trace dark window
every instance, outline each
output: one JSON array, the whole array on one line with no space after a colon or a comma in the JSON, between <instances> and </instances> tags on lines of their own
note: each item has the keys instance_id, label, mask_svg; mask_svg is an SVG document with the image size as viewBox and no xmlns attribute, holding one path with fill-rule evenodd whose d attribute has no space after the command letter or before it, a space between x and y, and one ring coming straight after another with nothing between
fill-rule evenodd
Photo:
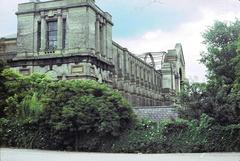
<instances>
[{"instance_id":1,"label":"dark window","mask_svg":"<svg viewBox=\"0 0 240 161\"><path fill-rule=\"evenodd\" d=\"M63 49L65 49L66 43L66 19L63 19L63 34L61 35L63 35L62 39L63 37L62 42L63 44L62 45Z\"/></svg>"},{"instance_id":2,"label":"dark window","mask_svg":"<svg viewBox=\"0 0 240 161\"><path fill-rule=\"evenodd\" d=\"M133 74L133 62L131 60L130 64L131 62L130 67L130 72L132 76Z\"/></svg>"},{"instance_id":3,"label":"dark window","mask_svg":"<svg viewBox=\"0 0 240 161\"><path fill-rule=\"evenodd\" d=\"M37 31L37 50L39 51L41 47L41 22L38 22Z\"/></svg>"},{"instance_id":4,"label":"dark window","mask_svg":"<svg viewBox=\"0 0 240 161\"><path fill-rule=\"evenodd\" d=\"M26 76L31 74L30 69L26 68L21 68L23 69L19 69L19 71L21 74Z\"/></svg>"},{"instance_id":5,"label":"dark window","mask_svg":"<svg viewBox=\"0 0 240 161\"><path fill-rule=\"evenodd\" d=\"M117 66L119 70L120 68L120 55L121 54L117 53Z\"/></svg>"},{"instance_id":6,"label":"dark window","mask_svg":"<svg viewBox=\"0 0 240 161\"><path fill-rule=\"evenodd\" d=\"M100 51L103 55L104 53L103 52L104 48L103 50L104 46L104 42L103 44L104 39L103 34L104 30L103 32L103 27L104 26L100 25Z\"/></svg>"},{"instance_id":7,"label":"dark window","mask_svg":"<svg viewBox=\"0 0 240 161\"><path fill-rule=\"evenodd\" d=\"M51 50L55 50L57 47L57 21L50 21L46 24L48 24L47 27L48 25L47 37L47 41L48 49Z\"/></svg>"}]
</instances>

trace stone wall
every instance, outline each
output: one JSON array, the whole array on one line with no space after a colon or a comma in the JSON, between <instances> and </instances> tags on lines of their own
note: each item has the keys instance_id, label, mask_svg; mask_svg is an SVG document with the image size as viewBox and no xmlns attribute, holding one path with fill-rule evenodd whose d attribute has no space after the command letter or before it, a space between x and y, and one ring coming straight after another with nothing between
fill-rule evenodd
<instances>
[{"instance_id":1,"label":"stone wall","mask_svg":"<svg viewBox=\"0 0 240 161\"><path fill-rule=\"evenodd\" d=\"M146 106L150 106L159 105L163 102L161 92L161 85L162 87L161 80L162 76L161 71L158 71L153 67L149 65L139 58L137 57L126 49L122 47L117 43L113 42L113 62L112 62L115 66L115 77L113 87L119 90L125 97L127 99L131 102L133 106L140 106L138 105Z\"/></svg>"},{"instance_id":2,"label":"stone wall","mask_svg":"<svg viewBox=\"0 0 240 161\"><path fill-rule=\"evenodd\" d=\"M136 107L134 108L134 112L141 118L148 119L154 121L158 121L166 119L176 119L178 117L178 113L176 109L176 107L172 106L151 106L149 107Z\"/></svg>"},{"instance_id":3,"label":"stone wall","mask_svg":"<svg viewBox=\"0 0 240 161\"><path fill-rule=\"evenodd\" d=\"M9 60L14 59L12 58L16 56L16 52L17 48L15 34L14 37L2 38L0 40L0 59Z\"/></svg>"}]
</instances>

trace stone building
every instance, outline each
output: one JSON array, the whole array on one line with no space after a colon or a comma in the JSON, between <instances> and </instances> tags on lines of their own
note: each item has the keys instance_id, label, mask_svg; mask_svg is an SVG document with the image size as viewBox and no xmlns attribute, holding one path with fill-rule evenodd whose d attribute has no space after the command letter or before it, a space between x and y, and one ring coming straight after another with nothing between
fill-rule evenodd
<instances>
[{"instance_id":1,"label":"stone building","mask_svg":"<svg viewBox=\"0 0 240 161\"><path fill-rule=\"evenodd\" d=\"M18 22L17 31L17 35L11 35L0 39L0 57L8 61L9 65L14 69L27 76L33 72L45 73L56 79L89 79L108 84L111 87L119 90L126 99L135 106L155 106L171 104L174 102L172 96L181 89L181 83L185 78L185 63L181 44L177 44L174 49L164 52L158 52L162 54L161 69L157 69L154 64L153 53L150 52L145 54L145 59L142 59L129 51L112 40L112 26L113 28L112 16L108 13L103 11L96 5L94 0L56 0L41 2L36 0L28 3L23 3L18 5L17 18ZM151 63L146 62L147 58L150 58Z\"/></svg>"}]
</instances>

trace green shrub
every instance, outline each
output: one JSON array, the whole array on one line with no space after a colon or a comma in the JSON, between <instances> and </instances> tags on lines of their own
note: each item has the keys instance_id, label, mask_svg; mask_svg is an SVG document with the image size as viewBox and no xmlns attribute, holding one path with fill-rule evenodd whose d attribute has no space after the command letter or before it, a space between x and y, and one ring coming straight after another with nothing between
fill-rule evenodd
<instances>
[{"instance_id":1,"label":"green shrub","mask_svg":"<svg viewBox=\"0 0 240 161\"><path fill-rule=\"evenodd\" d=\"M0 117L1 119L4 115L4 108L6 101L5 103L6 97L6 92L7 90L4 84L6 80L4 76L2 76L2 73L3 71L6 67L6 65L4 61L0 59Z\"/></svg>"},{"instance_id":2,"label":"green shrub","mask_svg":"<svg viewBox=\"0 0 240 161\"><path fill-rule=\"evenodd\" d=\"M94 151L101 149L104 143L109 143L105 140L110 140L120 136L123 132L133 125L134 119L134 115L132 110L126 101L122 97L120 94L110 89L104 85L96 83L95 81L86 81L73 80L69 81L60 81L50 85L47 94L46 94L49 100L45 103L45 109L42 116L49 121L49 125L53 128L54 132L59 133L58 138L61 137L61 141L56 146L56 148L61 147L67 147L71 150Z\"/></svg>"},{"instance_id":3,"label":"green shrub","mask_svg":"<svg viewBox=\"0 0 240 161\"><path fill-rule=\"evenodd\" d=\"M106 85L100 84L94 81L74 80L54 81L48 78L44 75L34 74L30 76L22 76L15 72L8 69L2 73L6 80L5 85L8 89L8 96L6 100L6 105L4 109L5 114L5 118L1 120L1 146L7 146L56 150L97 151L111 147L111 140L115 140L126 130L133 126L135 120L135 116L132 109L119 93L107 87Z\"/></svg>"},{"instance_id":4,"label":"green shrub","mask_svg":"<svg viewBox=\"0 0 240 161\"><path fill-rule=\"evenodd\" d=\"M230 152L240 152L240 125L235 125L221 126L216 123L213 119L205 114L204 113L201 117L200 121L196 120L189 121L180 119L174 120L165 120L160 122L157 126L153 123L148 124L146 129L146 123L139 123L137 128L130 130L117 141L112 148L112 152L138 153L181 153L204 152L221 152L225 151Z\"/></svg>"}]
</instances>

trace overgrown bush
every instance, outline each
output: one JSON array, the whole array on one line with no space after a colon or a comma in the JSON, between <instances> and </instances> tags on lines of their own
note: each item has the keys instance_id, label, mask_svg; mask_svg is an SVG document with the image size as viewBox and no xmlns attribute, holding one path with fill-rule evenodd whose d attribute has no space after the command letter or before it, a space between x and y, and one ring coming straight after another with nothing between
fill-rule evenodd
<instances>
[{"instance_id":1,"label":"overgrown bush","mask_svg":"<svg viewBox=\"0 0 240 161\"><path fill-rule=\"evenodd\" d=\"M6 65L4 61L0 59L0 118L3 117L4 113L4 109L6 97L6 88L4 84L5 80L5 77L1 75L2 71L6 68Z\"/></svg>"},{"instance_id":2,"label":"overgrown bush","mask_svg":"<svg viewBox=\"0 0 240 161\"><path fill-rule=\"evenodd\" d=\"M240 152L240 125L236 125L222 126L217 124L214 119L204 114L200 117L200 121L196 120L190 121L180 119L176 120L169 120L161 121L158 125L155 123L147 123L145 122L138 125L135 129L131 130L120 138L120 140L116 142L112 148L112 152L138 153L180 153L203 152L234 152L232 151Z\"/></svg>"},{"instance_id":3,"label":"overgrown bush","mask_svg":"<svg viewBox=\"0 0 240 161\"><path fill-rule=\"evenodd\" d=\"M44 75L34 74L30 76L22 76L11 70L5 70L2 75L6 78L5 86L8 88L8 96L6 100L6 104L4 109L5 117L0 120L0 127L1 145L6 146L59 150L94 151L98 151L106 148L111 145L111 141L120 136L123 132L131 127L135 121L135 116L131 108L118 92L114 91L106 86L93 81L73 80L54 81L48 78Z\"/></svg>"}]
</instances>

